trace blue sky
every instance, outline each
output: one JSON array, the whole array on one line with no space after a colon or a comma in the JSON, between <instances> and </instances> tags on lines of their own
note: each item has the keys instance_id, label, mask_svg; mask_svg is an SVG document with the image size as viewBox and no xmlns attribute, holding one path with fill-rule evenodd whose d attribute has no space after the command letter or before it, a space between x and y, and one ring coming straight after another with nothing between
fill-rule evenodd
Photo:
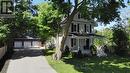
<instances>
[{"instance_id":1,"label":"blue sky","mask_svg":"<svg viewBox=\"0 0 130 73\"><path fill-rule=\"evenodd\" d=\"M128 17L129 19L130 17L130 5L127 4L127 0L124 0L127 5L127 7L126 8L120 9L121 13L121 17L124 18ZM98 30L102 30L100 29L112 27L115 23L116 22L111 22L111 23L105 26L99 24L99 26L95 28ZM35 5L41 3L46 1L44 0L33 0L33 4Z\"/></svg>"},{"instance_id":2,"label":"blue sky","mask_svg":"<svg viewBox=\"0 0 130 73\"><path fill-rule=\"evenodd\" d=\"M34 5L41 3L45 1L46 0L33 0L33 4L36 4Z\"/></svg>"}]
</instances>

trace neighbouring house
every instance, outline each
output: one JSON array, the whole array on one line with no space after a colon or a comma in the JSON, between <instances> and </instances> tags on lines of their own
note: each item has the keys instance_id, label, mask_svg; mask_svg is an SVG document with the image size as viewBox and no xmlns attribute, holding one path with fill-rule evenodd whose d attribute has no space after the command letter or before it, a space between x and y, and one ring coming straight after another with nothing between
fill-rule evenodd
<instances>
[{"instance_id":1,"label":"neighbouring house","mask_svg":"<svg viewBox=\"0 0 130 73\"><path fill-rule=\"evenodd\" d=\"M66 41L64 45L64 48L67 48L65 47L70 48L68 49L72 52L78 52L79 50L84 54L90 53L90 47L93 43L94 38L97 37L101 37L100 35L96 35L95 32L94 27L96 27L99 25L93 20L89 20L82 18L82 17L80 13L77 13L74 17L70 27L69 29L69 33L67 37ZM62 37L62 36L59 35L59 36L55 38L53 36L53 43L57 44L55 45L59 45L62 43L58 43L61 41Z\"/></svg>"},{"instance_id":2,"label":"neighbouring house","mask_svg":"<svg viewBox=\"0 0 130 73\"><path fill-rule=\"evenodd\" d=\"M16 4L15 3L14 1L16 0L0 0L0 18L14 18L14 13L15 9L14 9Z\"/></svg>"}]
</instances>

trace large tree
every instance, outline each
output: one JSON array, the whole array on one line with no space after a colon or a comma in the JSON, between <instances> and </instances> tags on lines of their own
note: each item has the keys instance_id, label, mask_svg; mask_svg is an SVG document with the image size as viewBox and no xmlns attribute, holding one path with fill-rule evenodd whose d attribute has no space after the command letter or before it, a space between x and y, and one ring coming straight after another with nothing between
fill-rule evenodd
<instances>
[{"instance_id":1,"label":"large tree","mask_svg":"<svg viewBox=\"0 0 130 73\"><path fill-rule=\"evenodd\" d=\"M69 28L74 16L77 12L80 12L84 18L89 19L87 20L92 19L97 19L97 21L102 23L106 24L116 19L118 20L120 18L119 14L119 10L118 9L122 7L125 7L124 2L124 0L48 0L51 1L54 3L54 7L63 13L66 14L66 19L62 22L61 23L65 24L64 27L62 40L59 49L58 47L54 55L54 59L58 60L61 59L62 55L62 50L64 47L65 42L67 37Z\"/></svg>"}]
</instances>

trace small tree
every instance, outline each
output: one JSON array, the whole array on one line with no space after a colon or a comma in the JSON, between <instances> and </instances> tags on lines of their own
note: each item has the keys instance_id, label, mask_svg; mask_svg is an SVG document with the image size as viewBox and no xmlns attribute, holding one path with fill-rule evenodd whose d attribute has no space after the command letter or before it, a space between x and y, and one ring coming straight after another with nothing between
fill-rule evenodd
<instances>
[{"instance_id":1,"label":"small tree","mask_svg":"<svg viewBox=\"0 0 130 73\"><path fill-rule=\"evenodd\" d=\"M97 38L94 39L94 44L98 46L105 44L108 44L106 45L111 46L112 45L111 41L112 41L111 37L112 39L112 33L113 33L111 29L110 28L106 28L102 30L96 32L97 35L101 35L105 37Z\"/></svg>"},{"instance_id":2,"label":"small tree","mask_svg":"<svg viewBox=\"0 0 130 73\"><path fill-rule=\"evenodd\" d=\"M113 35L112 40L115 45L115 53L118 55L123 56L121 55L126 55L126 53L128 49L127 45L128 47L128 37L126 32L124 28L122 27L124 26L119 25L115 25L117 26L114 26L112 30L113 30Z\"/></svg>"}]
</instances>

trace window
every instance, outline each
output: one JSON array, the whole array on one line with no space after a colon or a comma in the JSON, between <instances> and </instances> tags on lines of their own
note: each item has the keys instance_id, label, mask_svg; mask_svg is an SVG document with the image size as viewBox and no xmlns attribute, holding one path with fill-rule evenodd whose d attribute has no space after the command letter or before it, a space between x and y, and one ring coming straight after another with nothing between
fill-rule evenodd
<instances>
[{"instance_id":1,"label":"window","mask_svg":"<svg viewBox=\"0 0 130 73\"><path fill-rule=\"evenodd\" d=\"M84 25L84 32L89 32L89 26L85 24Z\"/></svg>"},{"instance_id":2,"label":"window","mask_svg":"<svg viewBox=\"0 0 130 73\"><path fill-rule=\"evenodd\" d=\"M1 13L4 14L11 14L13 9L13 7L11 6L13 6L11 1L2 1L1 4Z\"/></svg>"},{"instance_id":3,"label":"window","mask_svg":"<svg viewBox=\"0 0 130 73\"><path fill-rule=\"evenodd\" d=\"M71 38L71 47L77 46L76 45L76 39L75 38Z\"/></svg>"},{"instance_id":4,"label":"window","mask_svg":"<svg viewBox=\"0 0 130 73\"><path fill-rule=\"evenodd\" d=\"M86 25L86 32L89 33L89 26Z\"/></svg>"},{"instance_id":5,"label":"window","mask_svg":"<svg viewBox=\"0 0 130 73\"><path fill-rule=\"evenodd\" d=\"M72 23L71 26L71 32L76 32L77 25L76 27L76 25Z\"/></svg>"},{"instance_id":6,"label":"window","mask_svg":"<svg viewBox=\"0 0 130 73\"><path fill-rule=\"evenodd\" d=\"M81 17L80 12L78 15L78 19L82 18Z\"/></svg>"}]
</instances>

